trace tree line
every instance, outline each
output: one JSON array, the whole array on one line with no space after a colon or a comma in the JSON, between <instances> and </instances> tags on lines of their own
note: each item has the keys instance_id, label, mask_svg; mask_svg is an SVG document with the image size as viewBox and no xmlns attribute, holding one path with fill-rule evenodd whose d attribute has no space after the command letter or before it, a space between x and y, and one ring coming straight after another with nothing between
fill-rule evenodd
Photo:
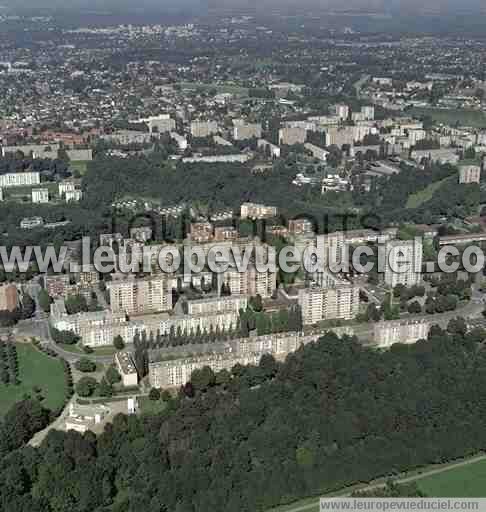
<instances>
[{"instance_id":1,"label":"tree line","mask_svg":"<svg viewBox=\"0 0 486 512\"><path fill-rule=\"evenodd\" d=\"M102 435L51 431L41 446L14 451L0 460L0 501L2 509L23 512L93 511L97 512L146 510L157 512L262 511L306 496L317 495L385 475L392 475L424 465L443 462L477 452L485 446L486 401L482 391L486 385L486 351L483 345L486 333L481 329L468 330L464 320L457 319L445 330L433 326L427 339L412 345L397 345L384 352L364 347L351 337L338 337L331 333L290 355L283 364L266 355L257 367L236 367L231 371L213 372L207 368L194 373L191 382L169 400L162 413L138 416L117 415Z\"/></svg>"}]
</instances>

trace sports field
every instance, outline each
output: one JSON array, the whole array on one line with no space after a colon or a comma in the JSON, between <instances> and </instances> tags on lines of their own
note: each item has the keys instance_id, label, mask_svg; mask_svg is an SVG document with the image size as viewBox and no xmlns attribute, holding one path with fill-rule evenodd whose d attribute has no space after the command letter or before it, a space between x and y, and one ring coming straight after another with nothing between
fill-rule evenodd
<instances>
[{"instance_id":1,"label":"sports field","mask_svg":"<svg viewBox=\"0 0 486 512\"><path fill-rule=\"evenodd\" d=\"M482 460L471 464L456 468L434 475L417 480L418 487L429 497L466 497L471 498L482 497L486 497L486 460Z\"/></svg>"},{"instance_id":2,"label":"sports field","mask_svg":"<svg viewBox=\"0 0 486 512\"><path fill-rule=\"evenodd\" d=\"M41 394L44 398L43 405L47 408L53 410L63 405L67 393L66 381L63 366L61 361L50 357L28 344L17 344L17 350L19 370L19 376L20 384L16 386L12 384L6 385L0 382L0 417L3 417L10 407L15 403L23 399L25 395L37 396L33 389L36 387L40 388Z\"/></svg>"}]
</instances>

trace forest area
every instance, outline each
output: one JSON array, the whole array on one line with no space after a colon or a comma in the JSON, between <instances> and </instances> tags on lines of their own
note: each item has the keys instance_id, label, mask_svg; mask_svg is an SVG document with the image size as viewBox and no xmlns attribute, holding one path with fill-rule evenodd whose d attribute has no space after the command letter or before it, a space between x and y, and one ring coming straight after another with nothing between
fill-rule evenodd
<instances>
[{"instance_id":1,"label":"forest area","mask_svg":"<svg viewBox=\"0 0 486 512\"><path fill-rule=\"evenodd\" d=\"M278 363L270 356L265 356L258 367L236 367L230 372L213 373L208 368L194 372L191 382L170 399L164 411L156 415L117 416L98 438L91 434L51 432L39 449L25 448L7 453L0 462L0 509L11 512L88 512L175 511L180 512L231 511L260 511L307 496L317 495L380 476L391 475L427 464L443 462L477 452L485 447L486 400L482 391L486 386L486 352L482 344L485 334L480 328L468 332L464 320L456 318L445 331L433 326L428 339L413 345L396 345L384 353L364 347L353 338L327 334L318 341L290 355L284 363Z\"/></svg>"}]
</instances>

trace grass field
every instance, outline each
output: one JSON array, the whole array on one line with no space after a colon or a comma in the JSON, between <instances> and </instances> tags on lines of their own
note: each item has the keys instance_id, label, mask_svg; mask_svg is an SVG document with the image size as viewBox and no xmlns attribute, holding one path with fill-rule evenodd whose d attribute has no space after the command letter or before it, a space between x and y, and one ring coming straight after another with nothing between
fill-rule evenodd
<instances>
[{"instance_id":1,"label":"grass field","mask_svg":"<svg viewBox=\"0 0 486 512\"><path fill-rule=\"evenodd\" d=\"M6 386L0 383L0 416L3 416L14 403L23 399L24 395L28 394L35 397L33 387L39 387L42 391L41 393L45 398L43 405L50 409L55 409L63 405L67 392L65 376L62 364L60 360L52 358L42 353L32 346L27 344L17 344L17 348L19 367L19 375L20 385L17 386L11 385Z\"/></svg>"},{"instance_id":2,"label":"grass field","mask_svg":"<svg viewBox=\"0 0 486 512\"><path fill-rule=\"evenodd\" d=\"M407 201L406 208L412 209L417 208L423 204L431 199L435 193L449 178L446 178L440 181L432 183L424 189L414 194L410 195Z\"/></svg>"},{"instance_id":3,"label":"grass field","mask_svg":"<svg viewBox=\"0 0 486 512\"><path fill-rule=\"evenodd\" d=\"M87 170L88 162L86 161L71 161L70 163L69 161L69 166L70 170L77 170L81 175L85 174Z\"/></svg>"},{"instance_id":4,"label":"grass field","mask_svg":"<svg viewBox=\"0 0 486 512\"><path fill-rule=\"evenodd\" d=\"M146 397L140 397L138 400L140 409L142 413L149 414L156 414L162 412L166 408L166 404L163 400L153 401Z\"/></svg>"},{"instance_id":5,"label":"grass field","mask_svg":"<svg viewBox=\"0 0 486 512\"><path fill-rule=\"evenodd\" d=\"M465 497L469 498L486 497L486 460L482 460L466 466L459 467L439 474L433 475L417 481L418 486L427 496L434 497Z\"/></svg>"},{"instance_id":6,"label":"grass field","mask_svg":"<svg viewBox=\"0 0 486 512\"><path fill-rule=\"evenodd\" d=\"M461 126L468 126L478 128L482 128L486 127L486 114L478 111L460 110L448 109L426 108L413 108L408 112L417 117L429 115L436 122L454 126L457 122Z\"/></svg>"}]
</instances>

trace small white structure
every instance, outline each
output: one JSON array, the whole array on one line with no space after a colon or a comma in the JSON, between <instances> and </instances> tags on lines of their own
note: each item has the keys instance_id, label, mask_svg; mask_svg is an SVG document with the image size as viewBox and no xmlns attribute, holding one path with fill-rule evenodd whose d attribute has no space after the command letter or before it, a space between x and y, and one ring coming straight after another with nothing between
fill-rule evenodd
<instances>
[{"instance_id":1,"label":"small white structure","mask_svg":"<svg viewBox=\"0 0 486 512\"><path fill-rule=\"evenodd\" d=\"M122 379L122 383L124 387L133 387L138 385L138 374L133 360L131 354L127 351L115 353L115 362L118 371Z\"/></svg>"},{"instance_id":2,"label":"small white structure","mask_svg":"<svg viewBox=\"0 0 486 512\"><path fill-rule=\"evenodd\" d=\"M78 189L74 189L76 190L67 191L65 194L65 198L66 202L74 201L79 202L82 198L82 191Z\"/></svg>"},{"instance_id":3,"label":"small white structure","mask_svg":"<svg viewBox=\"0 0 486 512\"><path fill-rule=\"evenodd\" d=\"M32 189L31 193L32 195L32 202L41 204L42 203L48 203L49 201L49 193L47 188L40 188L38 189Z\"/></svg>"},{"instance_id":4,"label":"small white structure","mask_svg":"<svg viewBox=\"0 0 486 512\"><path fill-rule=\"evenodd\" d=\"M133 398L128 398L127 403L127 410L129 415L135 414L137 412L138 408L138 403L136 398L135 397Z\"/></svg>"},{"instance_id":5,"label":"small white structure","mask_svg":"<svg viewBox=\"0 0 486 512\"><path fill-rule=\"evenodd\" d=\"M87 406L71 403L69 407L68 415L65 421L65 431L73 430L82 433L84 433L90 429L93 425L98 425L107 417L111 410L106 405L91 405Z\"/></svg>"}]
</instances>

